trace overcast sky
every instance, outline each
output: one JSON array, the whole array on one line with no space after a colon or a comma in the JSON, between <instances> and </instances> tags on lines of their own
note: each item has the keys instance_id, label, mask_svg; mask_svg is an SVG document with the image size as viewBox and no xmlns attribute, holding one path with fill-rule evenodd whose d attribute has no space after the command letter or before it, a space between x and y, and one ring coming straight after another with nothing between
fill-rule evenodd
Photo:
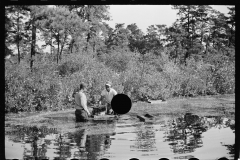
<instances>
[{"instance_id":1,"label":"overcast sky","mask_svg":"<svg viewBox=\"0 0 240 160\"><path fill-rule=\"evenodd\" d=\"M176 20L177 16L177 10L172 9L172 5L110 5L110 10L109 10L111 17L112 20L107 22L112 28L115 28L115 24L118 23L125 23L125 27L130 24L135 23L136 23L139 28L144 32L146 32L146 30L150 25L159 24L165 24L169 26ZM225 14L229 13L228 12L227 6L223 5L211 5L213 8Z\"/></svg>"}]
</instances>

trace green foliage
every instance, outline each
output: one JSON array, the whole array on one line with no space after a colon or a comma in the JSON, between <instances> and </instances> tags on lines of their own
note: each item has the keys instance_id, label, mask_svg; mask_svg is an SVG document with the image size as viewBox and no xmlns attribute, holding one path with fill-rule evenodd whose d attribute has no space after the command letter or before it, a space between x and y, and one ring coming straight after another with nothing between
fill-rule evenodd
<instances>
[{"instance_id":1,"label":"green foliage","mask_svg":"<svg viewBox=\"0 0 240 160\"><path fill-rule=\"evenodd\" d=\"M127 67L127 65L129 62L131 58L131 53L127 52L123 52L115 51L116 52L112 52L108 54L105 54L101 55L101 60L105 62L105 65L111 68L115 71L119 73L120 72L126 71Z\"/></svg>"},{"instance_id":2,"label":"green foliage","mask_svg":"<svg viewBox=\"0 0 240 160\"><path fill-rule=\"evenodd\" d=\"M58 67L58 71L60 76L63 76L73 74L75 72L79 71L81 67L80 65L79 67L79 64L72 61L68 61L66 62L65 62L61 65Z\"/></svg>"},{"instance_id":3,"label":"green foliage","mask_svg":"<svg viewBox=\"0 0 240 160\"><path fill-rule=\"evenodd\" d=\"M22 61L22 63L18 65L12 65L7 62L5 64L5 103L5 111L8 112L31 111L38 111L53 108L53 105L57 105L56 97L59 89L58 90L59 86L55 84L57 80L55 75L53 73L54 67L48 64L41 63L37 63L38 67L34 68L32 73L26 62L28 61Z\"/></svg>"}]
</instances>

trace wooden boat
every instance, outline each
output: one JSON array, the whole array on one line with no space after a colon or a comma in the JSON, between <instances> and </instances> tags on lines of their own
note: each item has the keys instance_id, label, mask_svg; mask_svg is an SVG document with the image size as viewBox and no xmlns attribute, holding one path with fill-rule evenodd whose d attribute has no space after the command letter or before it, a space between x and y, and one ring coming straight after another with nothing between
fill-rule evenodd
<instances>
[{"instance_id":1,"label":"wooden boat","mask_svg":"<svg viewBox=\"0 0 240 160\"><path fill-rule=\"evenodd\" d=\"M118 118L118 116L114 115L96 115L92 117L88 120L98 121L102 121L113 120L117 120Z\"/></svg>"}]
</instances>

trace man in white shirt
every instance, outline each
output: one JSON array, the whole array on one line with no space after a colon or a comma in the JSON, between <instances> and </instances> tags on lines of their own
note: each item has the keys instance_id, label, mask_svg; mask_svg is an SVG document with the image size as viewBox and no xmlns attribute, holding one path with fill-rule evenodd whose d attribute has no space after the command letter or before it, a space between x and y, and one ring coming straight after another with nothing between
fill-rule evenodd
<instances>
[{"instance_id":1,"label":"man in white shirt","mask_svg":"<svg viewBox=\"0 0 240 160\"><path fill-rule=\"evenodd\" d=\"M77 123L78 122L83 122L88 120L89 116L91 116L91 112L90 114L88 107L87 106L87 100L86 96L84 92L86 91L86 85L82 83L80 84L80 88L79 92L78 92L74 95L75 99L76 109L75 114Z\"/></svg>"},{"instance_id":2,"label":"man in white shirt","mask_svg":"<svg viewBox=\"0 0 240 160\"><path fill-rule=\"evenodd\" d=\"M99 101L99 104L101 104L103 100L104 99L107 104L106 105L106 114L113 114L113 109L112 111L111 104L112 98L116 95L117 95L116 89L115 91L112 87L111 89L111 83L109 82L107 82L105 86L106 90L103 90L101 94L101 97Z\"/></svg>"}]
</instances>

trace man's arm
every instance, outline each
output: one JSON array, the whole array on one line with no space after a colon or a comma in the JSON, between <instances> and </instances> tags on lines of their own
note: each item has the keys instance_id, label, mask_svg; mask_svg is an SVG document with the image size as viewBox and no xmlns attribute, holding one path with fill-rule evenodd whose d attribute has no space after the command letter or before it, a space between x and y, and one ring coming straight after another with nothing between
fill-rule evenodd
<instances>
[{"instance_id":1,"label":"man's arm","mask_svg":"<svg viewBox=\"0 0 240 160\"><path fill-rule=\"evenodd\" d=\"M113 96L116 96L117 95L117 91L113 89Z\"/></svg>"},{"instance_id":2,"label":"man's arm","mask_svg":"<svg viewBox=\"0 0 240 160\"><path fill-rule=\"evenodd\" d=\"M90 114L89 110L88 112L87 104L87 100L85 95L83 96L81 96L81 104L84 109L88 114L89 116Z\"/></svg>"}]
</instances>

